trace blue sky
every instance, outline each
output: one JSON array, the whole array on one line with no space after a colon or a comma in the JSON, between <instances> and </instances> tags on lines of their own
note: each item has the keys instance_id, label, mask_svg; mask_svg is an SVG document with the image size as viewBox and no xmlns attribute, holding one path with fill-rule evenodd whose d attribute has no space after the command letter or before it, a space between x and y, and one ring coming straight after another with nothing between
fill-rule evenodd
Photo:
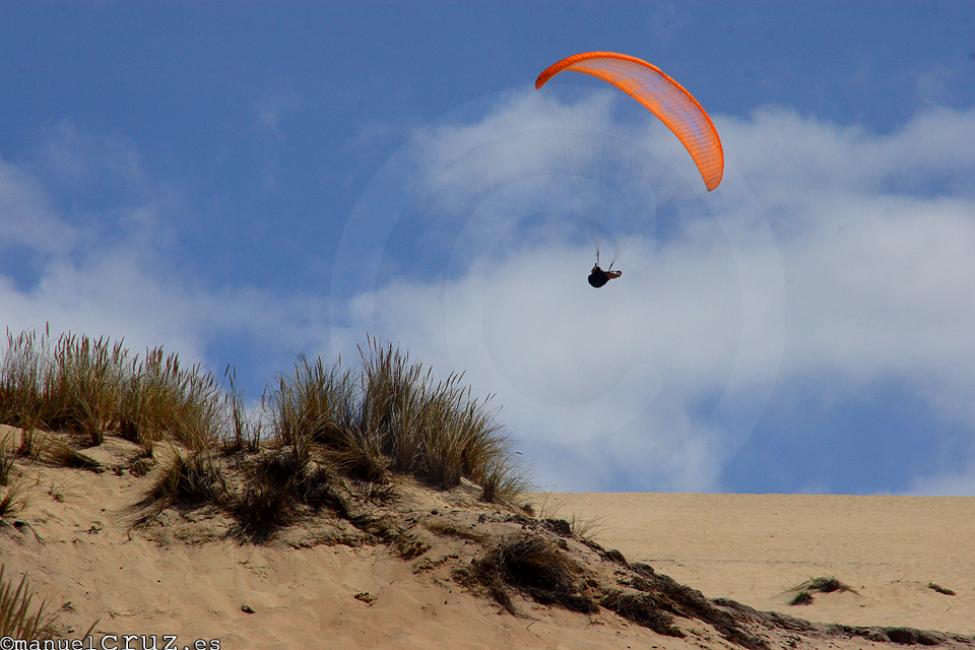
<instances>
[{"instance_id":1,"label":"blue sky","mask_svg":"<svg viewBox=\"0 0 975 650\"><path fill-rule=\"evenodd\" d=\"M369 332L398 342L439 371L464 370L476 394L495 393L503 421L540 487L554 489L975 494L975 257L975 5L969 2L502 3L17 3L0 1L0 321L15 331L42 325L125 338L134 349L159 343L218 370L233 362L253 397L299 354L347 355ZM558 77L540 93L531 86L538 71L564 56L594 48L624 52L656 63L690 89L713 116L727 152L726 182L707 195L675 139L635 104L590 79ZM596 293L584 283L594 243L618 255L624 279Z\"/></svg>"}]
</instances>

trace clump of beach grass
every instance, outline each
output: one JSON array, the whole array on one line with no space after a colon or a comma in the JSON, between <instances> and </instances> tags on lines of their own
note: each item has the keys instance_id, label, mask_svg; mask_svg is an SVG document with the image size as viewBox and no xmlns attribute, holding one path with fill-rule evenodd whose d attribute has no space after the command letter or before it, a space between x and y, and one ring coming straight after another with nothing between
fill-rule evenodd
<instances>
[{"instance_id":1,"label":"clump of beach grass","mask_svg":"<svg viewBox=\"0 0 975 650\"><path fill-rule=\"evenodd\" d=\"M789 604L793 606L806 605L812 604L814 601L813 595L807 590L801 590L790 600Z\"/></svg>"},{"instance_id":2,"label":"clump of beach grass","mask_svg":"<svg viewBox=\"0 0 975 650\"><path fill-rule=\"evenodd\" d=\"M20 479L10 481L0 489L0 523L16 515L25 507L26 503L24 495L24 482L21 477Z\"/></svg>"},{"instance_id":3,"label":"clump of beach grass","mask_svg":"<svg viewBox=\"0 0 975 650\"><path fill-rule=\"evenodd\" d=\"M15 459L10 443L10 436L8 435L0 440L0 486L4 486L8 484Z\"/></svg>"},{"instance_id":4,"label":"clump of beach grass","mask_svg":"<svg viewBox=\"0 0 975 650\"><path fill-rule=\"evenodd\" d=\"M511 614L517 613L507 588L513 588L527 594L541 604L556 604L571 610L586 613L598 612L598 603L587 593L584 583L584 570L580 564L551 541L539 536L522 534L505 538L484 557L474 563L472 577L486 588L496 601Z\"/></svg>"},{"instance_id":5,"label":"clump of beach grass","mask_svg":"<svg viewBox=\"0 0 975 650\"><path fill-rule=\"evenodd\" d=\"M199 365L183 368L176 354L165 354L161 348L150 349L141 357L130 352L121 342L66 333L53 340L46 328L42 336L31 330L15 336L8 330L6 347L0 365L0 422L23 428L27 437L35 428L83 434L93 446L101 443L106 432L114 432L136 442L161 439L167 433L193 449L205 447L219 428L218 424L224 408L223 396L213 376Z\"/></svg>"},{"instance_id":6,"label":"clump of beach grass","mask_svg":"<svg viewBox=\"0 0 975 650\"><path fill-rule=\"evenodd\" d=\"M150 456L155 442L167 440L179 446L158 474L141 505L191 507L211 503L231 510L252 537L262 526L271 529L288 521L294 504L344 509L331 480L339 474L383 490L394 474L411 476L443 489L455 488L464 478L481 487L484 501L510 502L529 487L487 400L476 399L459 372L440 377L394 345L371 338L359 350L359 367L353 370L317 359L300 358L293 371L266 391L255 414L248 413L234 370L228 365L225 376L230 389L222 388L211 373L199 365L183 366L178 356L153 347L141 355L131 353L122 342L67 333L53 339L47 327L43 332L7 333L6 349L0 358L0 422L21 428L22 436L15 454L62 466L101 471L101 466L78 446L102 444L105 435L116 435L141 445ZM291 455L265 459L255 472L244 473L239 489L229 490L218 456L241 455L231 465L271 447L290 450ZM298 463L284 472L272 468L272 464ZM11 464L6 455L0 461L0 471Z\"/></svg>"},{"instance_id":7,"label":"clump of beach grass","mask_svg":"<svg viewBox=\"0 0 975 650\"><path fill-rule=\"evenodd\" d=\"M52 435L45 438L40 444L40 450L38 456L41 460L56 466L88 470L98 473L103 472L104 468L101 463L75 449L68 443L63 440Z\"/></svg>"},{"instance_id":8,"label":"clump of beach grass","mask_svg":"<svg viewBox=\"0 0 975 650\"><path fill-rule=\"evenodd\" d=\"M154 504L164 507L171 506L192 507L209 503L220 504L224 502L227 492L227 485L221 469L214 461L211 452L202 449L185 454L173 449L171 456L140 505L147 506Z\"/></svg>"},{"instance_id":9,"label":"clump of beach grass","mask_svg":"<svg viewBox=\"0 0 975 650\"><path fill-rule=\"evenodd\" d=\"M846 592L857 593L854 589L832 576L822 576L809 579L791 588L787 591L795 594L790 601L789 605L808 605L814 602L813 592L825 593L842 592Z\"/></svg>"},{"instance_id":10,"label":"clump of beach grass","mask_svg":"<svg viewBox=\"0 0 975 650\"><path fill-rule=\"evenodd\" d=\"M446 489L459 485L462 477L482 486L486 501L509 500L525 489L526 481L512 463L508 440L502 434L485 402L472 397L470 388L462 384L463 375L455 372L437 381L432 370L412 360L397 348L370 338L365 348L359 348L361 368L358 374L342 368L340 362L328 367L321 359L299 361L291 377L282 377L271 397L275 429L284 444L313 444L321 446L335 466L356 477L371 481L382 481L392 472L412 475Z\"/></svg>"},{"instance_id":11,"label":"clump of beach grass","mask_svg":"<svg viewBox=\"0 0 975 650\"><path fill-rule=\"evenodd\" d=\"M857 593L854 589L832 576L823 576L809 579L790 589L790 591L815 591L823 593L843 592L848 591L848 592Z\"/></svg>"},{"instance_id":12,"label":"clump of beach grass","mask_svg":"<svg viewBox=\"0 0 975 650\"><path fill-rule=\"evenodd\" d=\"M244 536L259 541L268 537L277 529L290 523L295 516L297 503L302 503L314 509L330 507L343 517L349 517L348 504L335 486L336 478L328 468L312 459L307 448L293 445L263 454L249 471L242 491L232 502L231 509Z\"/></svg>"}]
</instances>

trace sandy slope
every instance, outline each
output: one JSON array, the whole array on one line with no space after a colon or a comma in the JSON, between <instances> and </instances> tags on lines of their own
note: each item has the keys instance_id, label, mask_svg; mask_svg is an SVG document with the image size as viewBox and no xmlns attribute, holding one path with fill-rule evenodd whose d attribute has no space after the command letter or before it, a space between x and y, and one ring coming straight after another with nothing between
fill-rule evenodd
<instances>
[{"instance_id":1,"label":"sandy slope","mask_svg":"<svg viewBox=\"0 0 975 650\"><path fill-rule=\"evenodd\" d=\"M775 610L816 621L857 625L907 626L975 634L975 497L918 497L876 496L602 493L550 495L549 502L563 513L596 520L602 528L595 538L606 546L619 548L630 561L642 561L711 597L728 597L762 609ZM859 592L818 595L810 606L789 606L787 590L810 577L835 576ZM955 591L957 596L941 595L927 587L932 582Z\"/></svg>"},{"instance_id":2,"label":"sandy slope","mask_svg":"<svg viewBox=\"0 0 975 650\"><path fill-rule=\"evenodd\" d=\"M523 617L513 617L483 595L472 594L450 579L449 562L465 562L468 540L430 537L431 549L408 562L384 545L328 545L277 541L259 546L221 539L229 524L224 516L204 510L182 515L170 512L153 529L132 531L130 506L141 497L152 478L33 465L17 469L28 482L30 503L18 518L29 525L0 527L0 559L15 580L26 571L34 588L77 636L97 618L96 634L178 634L180 646L196 639L219 639L223 648L543 648L550 649L651 648L724 648L733 647L702 622L680 619L686 638L663 637L605 610L588 616L515 598ZM672 495L573 495L561 499L567 512L603 514L609 526L600 539L711 595L730 595L754 606L784 609L780 590L811 575L833 573L857 586L862 595L825 596L798 614L823 620L904 625L960 631L972 631L972 501L959 500L904 501L806 497L760 497ZM471 527L491 508L470 497L420 490L409 496L424 517L438 510ZM773 630L761 633L773 647L890 648L872 641L795 635ZM128 442L112 439L86 453L109 466L136 451ZM957 597L939 596L915 584L935 580L958 591Z\"/></svg>"}]
</instances>

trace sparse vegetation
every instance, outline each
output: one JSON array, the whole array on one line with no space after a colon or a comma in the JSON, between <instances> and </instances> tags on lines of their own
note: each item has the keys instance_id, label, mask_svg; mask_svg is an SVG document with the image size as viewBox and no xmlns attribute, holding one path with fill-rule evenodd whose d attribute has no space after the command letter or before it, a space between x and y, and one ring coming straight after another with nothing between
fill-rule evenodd
<instances>
[{"instance_id":1,"label":"sparse vegetation","mask_svg":"<svg viewBox=\"0 0 975 650\"><path fill-rule=\"evenodd\" d=\"M6 486L9 481L14 462L14 455L11 451L10 446L10 436L8 435L0 440L0 486Z\"/></svg>"},{"instance_id":2,"label":"sparse vegetation","mask_svg":"<svg viewBox=\"0 0 975 650\"><path fill-rule=\"evenodd\" d=\"M25 640L40 640L51 639L54 635L54 617L44 615L45 604L41 603L36 609L32 607L33 596L29 588L25 574L16 587L4 575L4 565L0 563L0 638L6 637Z\"/></svg>"},{"instance_id":3,"label":"sparse vegetation","mask_svg":"<svg viewBox=\"0 0 975 650\"><path fill-rule=\"evenodd\" d=\"M943 587L935 583L931 582L932 583L928 583L928 588L934 591L943 595L954 596L956 595L956 592L948 588Z\"/></svg>"},{"instance_id":4,"label":"sparse vegetation","mask_svg":"<svg viewBox=\"0 0 975 650\"><path fill-rule=\"evenodd\" d=\"M9 482L0 492L0 524L4 524L5 520L14 516L25 507L26 503L23 494L23 484L22 480L15 480Z\"/></svg>"},{"instance_id":5,"label":"sparse vegetation","mask_svg":"<svg viewBox=\"0 0 975 650\"><path fill-rule=\"evenodd\" d=\"M290 447L266 454L259 458L249 475L242 492L232 504L232 510L244 535L258 541L265 538L278 528L290 522L295 512L295 504L302 503L316 509L327 506L332 508L343 517L348 517L348 507L344 499L333 487L334 476L326 467L312 460L307 449L300 447Z\"/></svg>"},{"instance_id":6,"label":"sparse vegetation","mask_svg":"<svg viewBox=\"0 0 975 650\"><path fill-rule=\"evenodd\" d=\"M58 466L89 470L98 473L105 470L100 463L75 449L65 441L53 436L49 436L42 441L39 457L44 461Z\"/></svg>"},{"instance_id":7,"label":"sparse vegetation","mask_svg":"<svg viewBox=\"0 0 975 650\"><path fill-rule=\"evenodd\" d=\"M853 593L857 593L854 589L843 583L833 576L821 577L812 578L797 585L789 590L794 592L805 591L811 592L815 591L823 593L831 593L839 591L848 591Z\"/></svg>"},{"instance_id":8,"label":"sparse vegetation","mask_svg":"<svg viewBox=\"0 0 975 650\"><path fill-rule=\"evenodd\" d=\"M506 610L513 614L518 614L507 590L513 588L525 592L541 604L557 604L574 611L589 613L598 611L598 603L586 592L584 570L574 559L549 540L539 536L519 535L502 540L494 550L475 564L474 576Z\"/></svg>"},{"instance_id":9,"label":"sparse vegetation","mask_svg":"<svg viewBox=\"0 0 975 650\"><path fill-rule=\"evenodd\" d=\"M790 600L789 604L793 606L806 605L812 604L814 602L814 598L810 592L806 590L802 590L795 594L795 596Z\"/></svg>"},{"instance_id":10,"label":"sparse vegetation","mask_svg":"<svg viewBox=\"0 0 975 650\"><path fill-rule=\"evenodd\" d=\"M811 578L787 590L795 595L790 599L789 604L793 606L808 605L812 604L815 600L813 592L825 593L842 592L849 591L847 592L858 593L853 589L836 578L831 576L821 577Z\"/></svg>"},{"instance_id":11,"label":"sparse vegetation","mask_svg":"<svg viewBox=\"0 0 975 650\"><path fill-rule=\"evenodd\" d=\"M197 506L211 502L222 503L227 491L225 480L219 468L214 462L209 451L199 450L185 455L174 449L171 458L158 477L141 505L147 506L155 504L162 507L171 506Z\"/></svg>"},{"instance_id":12,"label":"sparse vegetation","mask_svg":"<svg viewBox=\"0 0 975 650\"><path fill-rule=\"evenodd\" d=\"M61 466L103 471L102 465L78 448L79 437L88 445L102 444L105 434L119 436L141 445L146 452L128 462L131 473L139 476L152 468L154 444L168 439L187 451L175 449L139 505L147 508L196 507L210 502L235 516L244 535L256 539L291 521L295 506L328 507L343 515L349 505L333 487L339 474L365 483L364 493L379 494L394 474L409 475L444 489L458 487L463 477L481 486L485 502L509 501L528 486L485 402L473 397L457 372L437 381L432 371L393 346L371 338L359 352L359 369L303 358L265 394L255 415L248 414L233 368L226 368L227 391L219 387L212 374L197 366L183 368L177 356L154 347L141 356L130 353L120 342L65 333L54 340L48 331L7 334L7 346L0 365L0 422L23 429L17 455ZM241 480L232 488L228 485L225 470ZM13 464L6 454L0 460L0 472ZM8 509L16 507L14 497L6 497Z\"/></svg>"}]
</instances>

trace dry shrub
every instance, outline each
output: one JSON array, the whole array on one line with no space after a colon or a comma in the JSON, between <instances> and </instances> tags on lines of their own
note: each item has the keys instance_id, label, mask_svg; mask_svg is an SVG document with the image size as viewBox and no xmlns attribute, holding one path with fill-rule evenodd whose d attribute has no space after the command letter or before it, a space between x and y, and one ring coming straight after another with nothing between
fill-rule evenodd
<instances>
[{"instance_id":1,"label":"dry shrub","mask_svg":"<svg viewBox=\"0 0 975 650\"><path fill-rule=\"evenodd\" d=\"M293 520L296 510L296 504L300 502L317 509L327 505L343 516L348 516L348 507L345 500L333 485L333 477L326 467L311 460L307 448L298 445L265 454L258 460L248 475L243 491L231 504L231 510L237 520L242 535L256 541L267 539L277 529L288 524Z\"/></svg>"},{"instance_id":2,"label":"dry shrub","mask_svg":"<svg viewBox=\"0 0 975 650\"><path fill-rule=\"evenodd\" d=\"M599 606L585 589L583 568L573 559L550 541L542 537L530 535L517 535L503 540L485 557L475 563L475 579L488 589L494 598L512 614L517 613L505 587L510 587L526 593L539 603L547 605L556 604L571 610L586 613L598 612Z\"/></svg>"},{"instance_id":3,"label":"dry shrub","mask_svg":"<svg viewBox=\"0 0 975 650\"><path fill-rule=\"evenodd\" d=\"M140 505L145 506L157 504L163 507L174 505L178 506L193 507L209 503L222 504L225 500L227 488L223 474L208 451L195 451L185 456L174 449L170 461L162 470L159 476Z\"/></svg>"},{"instance_id":4,"label":"dry shrub","mask_svg":"<svg viewBox=\"0 0 975 650\"><path fill-rule=\"evenodd\" d=\"M650 594L642 593L626 593L619 591L613 591L605 596L601 602L602 606L615 612L619 615L640 625L651 629L661 634L677 637L685 636L674 624L674 620L672 616L659 608L655 600Z\"/></svg>"},{"instance_id":5,"label":"dry shrub","mask_svg":"<svg viewBox=\"0 0 975 650\"><path fill-rule=\"evenodd\" d=\"M807 592L817 591L823 593L830 593L839 591L857 593L854 589L843 583L833 576L823 577L812 578L797 585L789 590L794 592L809 591Z\"/></svg>"}]
</instances>

